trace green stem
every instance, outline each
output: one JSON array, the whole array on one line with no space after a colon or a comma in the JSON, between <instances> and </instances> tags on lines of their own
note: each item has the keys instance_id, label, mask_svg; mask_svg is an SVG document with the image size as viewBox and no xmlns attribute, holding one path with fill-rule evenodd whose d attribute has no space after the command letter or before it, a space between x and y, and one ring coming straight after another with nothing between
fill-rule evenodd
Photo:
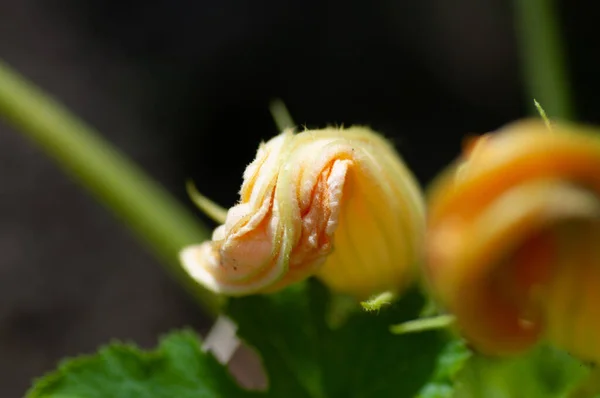
<instances>
[{"instance_id":1,"label":"green stem","mask_svg":"<svg viewBox=\"0 0 600 398\"><path fill-rule=\"evenodd\" d=\"M544 122L548 130L551 131L552 129L552 125L545 111L539 102L535 99L534 100L534 105L541 118Z\"/></svg>"},{"instance_id":2,"label":"green stem","mask_svg":"<svg viewBox=\"0 0 600 398\"><path fill-rule=\"evenodd\" d=\"M554 0L514 0L515 19L521 55L523 74L529 97L538 99L552 118L565 119L573 119L575 115L571 95L571 90L567 75L562 41L558 25ZM536 110L532 106L532 112Z\"/></svg>"},{"instance_id":3,"label":"green stem","mask_svg":"<svg viewBox=\"0 0 600 398\"><path fill-rule=\"evenodd\" d=\"M395 334L400 334L421 332L431 330L447 328L453 324L455 320L454 316L450 315L437 315L439 316L418 319L391 326L390 331Z\"/></svg>"},{"instance_id":4,"label":"green stem","mask_svg":"<svg viewBox=\"0 0 600 398\"><path fill-rule=\"evenodd\" d=\"M55 101L0 61L0 117L34 141L61 165L64 169L129 226L148 247L163 260L171 274L192 294L210 315L216 316L221 306L221 298L202 288L188 276L178 262L178 252L187 245L200 242L208 237L207 231L194 220L194 216L146 175L143 171L122 155L96 132L75 117L63 106Z\"/></svg>"},{"instance_id":5,"label":"green stem","mask_svg":"<svg viewBox=\"0 0 600 398\"><path fill-rule=\"evenodd\" d=\"M284 102L280 99L276 99L271 102L270 107L270 112L273 119L279 132L282 132L287 129L292 128L295 126L294 122Z\"/></svg>"}]
</instances>

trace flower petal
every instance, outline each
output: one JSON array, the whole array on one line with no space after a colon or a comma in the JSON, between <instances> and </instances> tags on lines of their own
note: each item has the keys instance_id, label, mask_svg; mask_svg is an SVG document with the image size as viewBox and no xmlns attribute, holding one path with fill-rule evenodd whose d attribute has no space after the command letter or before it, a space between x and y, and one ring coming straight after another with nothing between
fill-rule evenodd
<instances>
[{"instance_id":1,"label":"flower petal","mask_svg":"<svg viewBox=\"0 0 600 398\"><path fill-rule=\"evenodd\" d=\"M594 243L600 230L600 140L597 133L580 127L557 124L550 133L540 121L525 121L512 124L468 147L465 156L438 178L429 192L429 209L426 276L433 293L456 316L458 327L477 349L490 354L513 354L527 349L543 338L584 358L600 360L600 345L594 341L600 333L599 308L600 254Z\"/></svg>"},{"instance_id":2,"label":"flower petal","mask_svg":"<svg viewBox=\"0 0 600 398\"><path fill-rule=\"evenodd\" d=\"M423 253L424 207L421 193L414 178L393 149L385 140L367 128L354 127L349 129L331 128L304 132L294 135L288 131L261 145L256 158L245 171L240 203L228 210L225 222L214 231L212 241L183 250L180 259L190 275L214 291L231 295L239 295L274 291L315 274L334 290L353 295L360 299L385 290L401 291L414 277L414 265Z\"/></svg>"}]
</instances>

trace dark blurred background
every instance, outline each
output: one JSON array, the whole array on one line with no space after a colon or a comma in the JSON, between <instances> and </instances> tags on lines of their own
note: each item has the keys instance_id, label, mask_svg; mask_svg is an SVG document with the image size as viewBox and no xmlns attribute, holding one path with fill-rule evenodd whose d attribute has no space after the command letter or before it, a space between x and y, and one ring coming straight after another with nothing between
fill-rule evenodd
<instances>
[{"instance_id":1,"label":"dark blurred background","mask_svg":"<svg viewBox=\"0 0 600 398\"><path fill-rule=\"evenodd\" d=\"M522 83L510 0L388 0L384 1L248 0L0 0L0 57L55 96L102 133L189 206L183 187L186 178L193 177L201 191L226 206L234 203L244 167L253 159L258 142L277 133L268 111L269 100L282 97L296 122L313 128L333 124L367 124L391 138L424 185L459 152L461 138L467 133L485 132L527 114L530 101ZM61 172L45 155L17 132L0 123L0 398L20 397L34 378L53 368L60 357L88 353L112 339L130 340L149 348L169 329L190 325L204 333L211 325L205 316L165 274L155 259L106 211ZM560 2L560 15L579 120L598 123L598 3L590 1Z\"/></svg>"}]
</instances>

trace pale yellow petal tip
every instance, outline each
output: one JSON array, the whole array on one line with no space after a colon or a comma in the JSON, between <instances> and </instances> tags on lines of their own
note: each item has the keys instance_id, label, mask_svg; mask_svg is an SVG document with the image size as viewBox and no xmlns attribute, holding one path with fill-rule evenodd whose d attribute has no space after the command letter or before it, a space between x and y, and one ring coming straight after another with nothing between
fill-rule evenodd
<instances>
[{"instance_id":1,"label":"pale yellow petal tip","mask_svg":"<svg viewBox=\"0 0 600 398\"><path fill-rule=\"evenodd\" d=\"M179 256L180 263L189 276L203 286L212 291L218 293L224 293L222 290L220 285L214 277L208 270L206 266L210 256L210 242L205 242L201 244L189 246L180 251Z\"/></svg>"},{"instance_id":2,"label":"pale yellow petal tip","mask_svg":"<svg viewBox=\"0 0 600 398\"><path fill-rule=\"evenodd\" d=\"M179 259L182 267L192 279L209 290L219 294L236 297L259 293L271 286L272 282L278 280L277 274L268 274L263 278L256 280L247 281L231 279L231 270L221 263L219 255L214 253L213 242L207 241L200 244L188 246L179 252Z\"/></svg>"}]
</instances>

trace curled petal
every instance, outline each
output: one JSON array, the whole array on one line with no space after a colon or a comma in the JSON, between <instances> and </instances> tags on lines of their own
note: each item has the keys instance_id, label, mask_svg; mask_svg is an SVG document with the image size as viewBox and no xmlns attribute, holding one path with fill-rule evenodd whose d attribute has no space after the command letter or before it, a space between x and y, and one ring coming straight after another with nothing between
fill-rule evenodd
<instances>
[{"instance_id":1,"label":"curled petal","mask_svg":"<svg viewBox=\"0 0 600 398\"><path fill-rule=\"evenodd\" d=\"M186 248L181 253L182 263L194 278L212 290L231 295L272 292L315 274L334 290L353 295L360 299L385 290L399 291L414 278L414 265L422 254L424 227L424 205L418 185L393 148L380 136L366 128L354 127L347 129L330 128L293 134L289 130L260 146L256 158L245 170L239 203L228 211L225 223L215 230L211 241Z\"/></svg>"},{"instance_id":2,"label":"curled petal","mask_svg":"<svg viewBox=\"0 0 600 398\"><path fill-rule=\"evenodd\" d=\"M464 157L438 179L429 193L429 209L426 275L433 292L456 316L458 325L464 335L481 351L492 354L508 354L521 352L544 338L583 358L600 360L600 344L595 342L600 334L600 253L593 241L600 239L600 136L577 127L558 125L550 132L542 122L522 121L511 125L472 144Z\"/></svg>"}]
</instances>

